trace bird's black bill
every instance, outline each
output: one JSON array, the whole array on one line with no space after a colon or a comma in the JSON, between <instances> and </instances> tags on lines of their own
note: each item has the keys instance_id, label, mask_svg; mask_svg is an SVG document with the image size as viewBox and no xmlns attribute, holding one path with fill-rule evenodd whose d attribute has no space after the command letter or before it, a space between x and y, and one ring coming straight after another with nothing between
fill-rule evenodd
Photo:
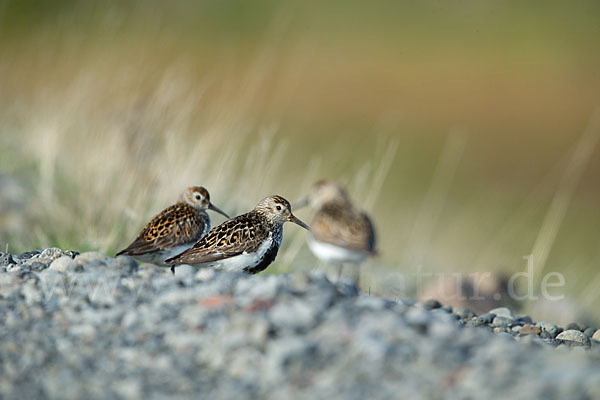
<instances>
[{"instance_id":1,"label":"bird's black bill","mask_svg":"<svg viewBox=\"0 0 600 400\"><path fill-rule=\"evenodd\" d=\"M309 226L307 225L299 219L292 214L291 213L288 219L289 222L292 222L306 229L306 230L310 230Z\"/></svg>"},{"instance_id":2,"label":"bird's black bill","mask_svg":"<svg viewBox=\"0 0 600 400\"><path fill-rule=\"evenodd\" d=\"M211 203L210 202L208 209L216 212L224 216L229 219L230 217L224 212L215 206Z\"/></svg>"},{"instance_id":3,"label":"bird's black bill","mask_svg":"<svg viewBox=\"0 0 600 400\"><path fill-rule=\"evenodd\" d=\"M294 210L302 208L308 205L309 203L309 198L307 197L303 197L305 198L302 198L293 203L292 208Z\"/></svg>"}]
</instances>

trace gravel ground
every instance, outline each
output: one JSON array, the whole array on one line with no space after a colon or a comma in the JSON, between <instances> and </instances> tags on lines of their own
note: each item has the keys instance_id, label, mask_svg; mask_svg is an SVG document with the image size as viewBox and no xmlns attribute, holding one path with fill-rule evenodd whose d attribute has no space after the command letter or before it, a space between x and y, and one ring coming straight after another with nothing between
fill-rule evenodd
<instances>
[{"instance_id":1,"label":"gravel ground","mask_svg":"<svg viewBox=\"0 0 600 400\"><path fill-rule=\"evenodd\" d=\"M0 369L0 399L61 398L122 398L303 399L308 398L339 399L476 399L595 399L600 398L600 345L600 331L575 323L563 328L549 323L532 321L503 307L477 317L469 310L444 308L434 300L418 305L409 300L394 301L360 293L350 282L330 283L323 274L271 275L250 276L179 267L174 278L168 271L146 263L139 266L128 257L111 258L99 253L78 253L49 249L17 256L0 253Z\"/></svg>"}]
</instances>

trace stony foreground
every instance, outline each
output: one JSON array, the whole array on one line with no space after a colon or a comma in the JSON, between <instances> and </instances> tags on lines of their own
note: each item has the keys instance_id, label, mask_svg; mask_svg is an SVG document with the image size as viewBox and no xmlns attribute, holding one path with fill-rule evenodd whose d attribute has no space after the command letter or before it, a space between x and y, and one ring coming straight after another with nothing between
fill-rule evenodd
<instances>
[{"instance_id":1,"label":"stony foreground","mask_svg":"<svg viewBox=\"0 0 600 400\"><path fill-rule=\"evenodd\" d=\"M600 350L590 328L574 326L565 331L551 324L535 322L504 309L477 317L467 310L450 310L433 301L414 305L409 300L393 301L361 294L349 283L332 284L322 274L250 276L194 270L188 266L179 267L176 276L150 264L138 266L129 257L110 258L98 253L75 254L54 249L15 256L0 253L0 398L140 398L283 399L287 398L360 399L472 399L506 399L600 399Z\"/></svg>"}]
</instances>

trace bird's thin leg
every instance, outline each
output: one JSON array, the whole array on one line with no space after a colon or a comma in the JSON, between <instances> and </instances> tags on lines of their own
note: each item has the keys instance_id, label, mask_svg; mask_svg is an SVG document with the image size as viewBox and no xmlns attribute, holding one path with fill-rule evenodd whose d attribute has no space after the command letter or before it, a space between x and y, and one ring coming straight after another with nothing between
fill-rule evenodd
<instances>
[{"instance_id":1,"label":"bird's thin leg","mask_svg":"<svg viewBox=\"0 0 600 400\"><path fill-rule=\"evenodd\" d=\"M344 265L342 264L344 263L339 263L337 266L337 280L338 282L341 278L343 270Z\"/></svg>"},{"instance_id":2,"label":"bird's thin leg","mask_svg":"<svg viewBox=\"0 0 600 400\"><path fill-rule=\"evenodd\" d=\"M359 265L356 265L352 267L355 269L354 273L355 277L355 281L356 287L358 287L360 290L360 280L361 270Z\"/></svg>"},{"instance_id":3,"label":"bird's thin leg","mask_svg":"<svg viewBox=\"0 0 600 400\"><path fill-rule=\"evenodd\" d=\"M173 266L175 265L171 266L171 271L174 276L175 274L175 266Z\"/></svg>"}]
</instances>

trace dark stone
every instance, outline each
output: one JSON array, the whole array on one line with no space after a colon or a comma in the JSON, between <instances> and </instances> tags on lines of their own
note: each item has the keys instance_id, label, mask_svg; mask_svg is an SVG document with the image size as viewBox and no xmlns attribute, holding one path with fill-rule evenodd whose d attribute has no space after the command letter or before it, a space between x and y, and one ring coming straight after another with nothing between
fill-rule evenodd
<instances>
[{"instance_id":1,"label":"dark stone","mask_svg":"<svg viewBox=\"0 0 600 400\"><path fill-rule=\"evenodd\" d=\"M478 327L484 325L486 325L486 323L482 321L479 317L474 317L467 321L466 326L473 327Z\"/></svg>"},{"instance_id":2,"label":"dark stone","mask_svg":"<svg viewBox=\"0 0 600 400\"><path fill-rule=\"evenodd\" d=\"M566 330L574 330L581 331L583 332L586 328L586 326L580 323L574 322L572 322L567 325Z\"/></svg>"},{"instance_id":3,"label":"dark stone","mask_svg":"<svg viewBox=\"0 0 600 400\"><path fill-rule=\"evenodd\" d=\"M17 258L22 259L29 259L36 255L43 253L42 252L42 250L32 250L34 251L29 251L22 253L21 254L17 256Z\"/></svg>"},{"instance_id":4,"label":"dark stone","mask_svg":"<svg viewBox=\"0 0 600 400\"><path fill-rule=\"evenodd\" d=\"M454 314L458 315L461 319L468 320L469 320L475 316L475 314L472 310L465 308L457 308L454 310Z\"/></svg>"},{"instance_id":5,"label":"dark stone","mask_svg":"<svg viewBox=\"0 0 600 400\"><path fill-rule=\"evenodd\" d=\"M35 261L37 262L32 262L30 265L30 269L37 272L43 271L49 267L49 264L41 263L43 262L39 262Z\"/></svg>"},{"instance_id":6,"label":"dark stone","mask_svg":"<svg viewBox=\"0 0 600 400\"><path fill-rule=\"evenodd\" d=\"M543 331L540 333L540 337L543 339L554 339L555 335L553 335L549 332L547 331Z\"/></svg>"},{"instance_id":7,"label":"dark stone","mask_svg":"<svg viewBox=\"0 0 600 400\"><path fill-rule=\"evenodd\" d=\"M73 259L80 254L78 251L72 250L68 250L64 251L64 254L72 258Z\"/></svg>"},{"instance_id":8,"label":"dark stone","mask_svg":"<svg viewBox=\"0 0 600 400\"><path fill-rule=\"evenodd\" d=\"M477 317L483 323L488 324L492 323L493 319L497 316L495 314L491 313L488 312L488 313L481 314L481 315Z\"/></svg>"},{"instance_id":9,"label":"dark stone","mask_svg":"<svg viewBox=\"0 0 600 400\"><path fill-rule=\"evenodd\" d=\"M547 332L550 336L552 338L556 337L559 334L563 331L563 329L553 324L547 322L541 321L543 322L539 322L535 325L541 328L543 332Z\"/></svg>"},{"instance_id":10,"label":"dark stone","mask_svg":"<svg viewBox=\"0 0 600 400\"><path fill-rule=\"evenodd\" d=\"M560 343L561 342L551 338L543 338L542 344L543 343L553 348L556 348ZM544 333L548 333L546 332L542 332L542 336Z\"/></svg>"},{"instance_id":11,"label":"dark stone","mask_svg":"<svg viewBox=\"0 0 600 400\"><path fill-rule=\"evenodd\" d=\"M421 304L423 305L423 309L424 308L427 310L431 310L440 308L442 306L440 302L434 299L430 299Z\"/></svg>"},{"instance_id":12,"label":"dark stone","mask_svg":"<svg viewBox=\"0 0 600 400\"><path fill-rule=\"evenodd\" d=\"M534 324L534 322L531 317L530 317L526 315L521 315L523 316L518 316L516 320L517 322L518 323L522 325L529 324Z\"/></svg>"},{"instance_id":13,"label":"dark stone","mask_svg":"<svg viewBox=\"0 0 600 400\"><path fill-rule=\"evenodd\" d=\"M2 265L6 266L11 264L15 264L17 263L14 259L12 254L8 253L4 253L0 252L0 265Z\"/></svg>"},{"instance_id":14,"label":"dark stone","mask_svg":"<svg viewBox=\"0 0 600 400\"><path fill-rule=\"evenodd\" d=\"M596 329L594 328L587 328L583 331L584 333L584 334L590 338L593 336L596 331Z\"/></svg>"}]
</instances>

